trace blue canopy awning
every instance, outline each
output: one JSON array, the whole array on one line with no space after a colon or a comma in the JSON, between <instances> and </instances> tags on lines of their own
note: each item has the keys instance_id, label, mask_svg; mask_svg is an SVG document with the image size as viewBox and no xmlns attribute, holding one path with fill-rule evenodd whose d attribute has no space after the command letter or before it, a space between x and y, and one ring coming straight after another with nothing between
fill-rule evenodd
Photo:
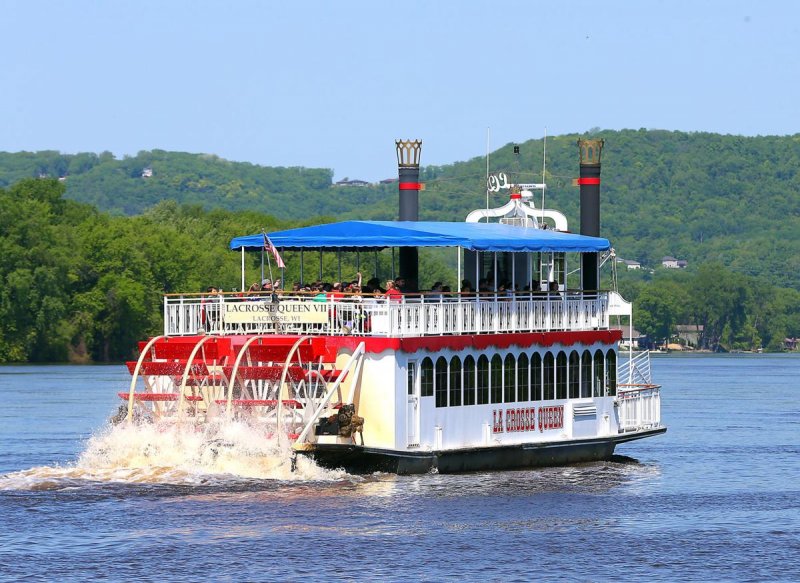
<instances>
[{"instance_id":1,"label":"blue canopy awning","mask_svg":"<svg viewBox=\"0 0 800 583\"><path fill-rule=\"evenodd\" d=\"M497 223L361 221L345 221L268 233L269 238L277 248L292 250L328 249L351 250L380 249L390 247L461 247L468 250L486 251L535 252L600 252L610 249L608 239L540 229L518 227ZM263 248L263 236L259 234L234 238L229 245L232 250L247 249L254 250Z\"/></svg>"}]
</instances>

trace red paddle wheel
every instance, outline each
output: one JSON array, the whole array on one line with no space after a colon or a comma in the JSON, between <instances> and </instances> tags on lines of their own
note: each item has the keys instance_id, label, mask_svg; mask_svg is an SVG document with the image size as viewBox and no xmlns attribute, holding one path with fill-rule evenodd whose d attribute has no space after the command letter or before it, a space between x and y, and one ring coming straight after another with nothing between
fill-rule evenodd
<instances>
[{"instance_id":1,"label":"red paddle wheel","mask_svg":"<svg viewBox=\"0 0 800 583\"><path fill-rule=\"evenodd\" d=\"M140 344L141 355L138 361L126 363L133 377L129 391L118 395L128 401L127 419L155 422L181 419L201 423L219 419L241 420L265 426L269 434L282 433L294 439L318 412L323 400L333 408L342 401L340 385L346 374L336 368L336 349L327 345L325 337L310 337L258 335L254 336L213 336L157 337ZM339 393L328 396L329 389L334 383Z\"/></svg>"}]
</instances>

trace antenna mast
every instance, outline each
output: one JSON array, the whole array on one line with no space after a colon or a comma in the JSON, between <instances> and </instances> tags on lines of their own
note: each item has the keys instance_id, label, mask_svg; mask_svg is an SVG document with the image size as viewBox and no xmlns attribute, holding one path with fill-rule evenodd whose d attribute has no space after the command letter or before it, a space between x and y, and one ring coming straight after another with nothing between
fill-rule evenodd
<instances>
[{"instance_id":1,"label":"antenna mast","mask_svg":"<svg viewBox=\"0 0 800 583\"><path fill-rule=\"evenodd\" d=\"M487 127L486 155L486 210L489 211L489 159L490 137L490 127ZM485 221L489 222L488 215Z\"/></svg>"}]
</instances>

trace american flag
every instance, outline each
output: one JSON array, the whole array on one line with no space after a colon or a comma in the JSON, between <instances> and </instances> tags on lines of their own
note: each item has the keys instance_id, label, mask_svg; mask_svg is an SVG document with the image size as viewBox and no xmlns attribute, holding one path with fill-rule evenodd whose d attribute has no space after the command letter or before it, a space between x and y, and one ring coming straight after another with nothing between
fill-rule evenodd
<instances>
[{"instance_id":1,"label":"american flag","mask_svg":"<svg viewBox=\"0 0 800 583\"><path fill-rule=\"evenodd\" d=\"M264 241L264 249L268 252L275 258L276 264L279 268L285 268L285 265L277 249L266 234L267 233L263 233Z\"/></svg>"}]
</instances>

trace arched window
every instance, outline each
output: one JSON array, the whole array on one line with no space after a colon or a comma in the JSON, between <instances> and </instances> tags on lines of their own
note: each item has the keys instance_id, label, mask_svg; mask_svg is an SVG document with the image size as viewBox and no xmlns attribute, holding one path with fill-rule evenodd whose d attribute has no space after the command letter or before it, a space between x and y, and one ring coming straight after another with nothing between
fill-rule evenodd
<instances>
[{"instance_id":1,"label":"arched window","mask_svg":"<svg viewBox=\"0 0 800 583\"><path fill-rule=\"evenodd\" d=\"M523 353L519 355L517 363L517 382L518 400L521 402L528 401L530 397L529 392L529 372L528 368L529 364L529 360L527 354Z\"/></svg>"},{"instance_id":2,"label":"arched window","mask_svg":"<svg viewBox=\"0 0 800 583\"><path fill-rule=\"evenodd\" d=\"M475 361L472 356L468 356L464 359L463 374L464 400L463 398L464 405L474 405L476 402L476 380Z\"/></svg>"},{"instance_id":3,"label":"arched window","mask_svg":"<svg viewBox=\"0 0 800 583\"><path fill-rule=\"evenodd\" d=\"M555 397L555 368L554 357L551 352L547 352L543 359L543 396L544 400L553 400Z\"/></svg>"},{"instance_id":4,"label":"arched window","mask_svg":"<svg viewBox=\"0 0 800 583\"><path fill-rule=\"evenodd\" d=\"M477 404L485 404L489 403L489 360L485 355L481 355L478 359L477 364Z\"/></svg>"},{"instance_id":5,"label":"arched window","mask_svg":"<svg viewBox=\"0 0 800 583\"><path fill-rule=\"evenodd\" d=\"M420 367L421 381L421 397L430 397L434 395L433 361L428 357L423 359Z\"/></svg>"},{"instance_id":6,"label":"arched window","mask_svg":"<svg viewBox=\"0 0 800 583\"><path fill-rule=\"evenodd\" d=\"M556 399L567 399L567 357L564 351L560 351L557 356L556 363Z\"/></svg>"},{"instance_id":7,"label":"arched window","mask_svg":"<svg viewBox=\"0 0 800 583\"><path fill-rule=\"evenodd\" d=\"M569 398L575 399L580 397L580 385L579 381L580 371L580 357L577 351L572 351L569 356L569 373L568 384Z\"/></svg>"},{"instance_id":8,"label":"arched window","mask_svg":"<svg viewBox=\"0 0 800 583\"><path fill-rule=\"evenodd\" d=\"M542 361L540 353L534 353L531 358L531 396L532 400L537 401L542 400Z\"/></svg>"},{"instance_id":9,"label":"arched window","mask_svg":"<svg viewBox=\"0 0 800 583\"><path fill-rule=\"evenodd\" d=\"M455 356L450 360L449 402L449 406L460 406L462 403L462 374L461 361L459 357Z\"/></svg>"},{"instance_id":10,"label":"arched window","mask_svg":"<svg viewBox=\"0 0 800 583\"><path fill-rule=\"evenodd\" d=\"M600 350L596 350L594 357L594 396L597 397L603 396L604 392L604 353Z\"/></svg>"},{"instance_id":11,"label":"arched window","mask_svg":"<svg viewBox=\"0 0 800 583\"><path fill-rule=\"evenodd\" d=\"M503 362L501 357L499 354L495 354L492 358L491 363L491 403L502 403L503 392L502 383Z\"/></svg>"},{"instance_id":12,"label":"arched window","mask_svg":"<svg viewBox=\"0 0 800 583\"><path fill-rule=\"evenodd\" d=\"M503 379L504 391L504 402L508 403L512 403L516 401L516 375L515 358L513 354L509 354L505 357Z\"/></svg>"},{"instance_id":13,"label":"arched window","mask_svg":"<svg viewBox=\"0 0 800 583\"><path fill-rule=\"evenodd\" d=\"M592 397L592 358L589 351L585 350L582 355L581 370L581 398L588 398Z\"/></svg>"},{"instance_id":14,"label":"arched window","mask_svg":"<svg viewBox=\"0 0 800 583\"><path fill-rule=\"evenodd\" d=\"M448 371L447 362L444 357L439 357L436 362L435 371L435 401L436 407L447 407L448 387Z\"/></svg>"},{"instance_id":15,"label":"arched window","mask_svg":"<svg viewBox=\"0 0 800 583\"><path fill-rule=\"evenodd\" d=\"M607 354L607 396L615 396L617 389L617 355L614 350L610 350Z\"/></svg>"}]
</instances>

